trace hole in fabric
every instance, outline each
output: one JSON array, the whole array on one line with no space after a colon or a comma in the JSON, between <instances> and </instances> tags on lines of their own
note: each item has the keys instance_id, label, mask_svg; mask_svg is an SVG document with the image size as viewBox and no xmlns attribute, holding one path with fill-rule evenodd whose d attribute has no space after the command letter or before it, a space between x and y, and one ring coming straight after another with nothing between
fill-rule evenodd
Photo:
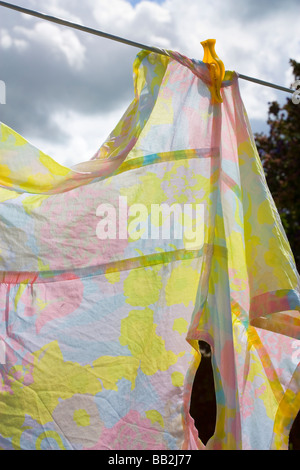
<instances>
[{"instance_id":1,"label":"hole in fabric","mask_svg":"<svg viewBox=\"0 0 300 470\"><path fill-rule=\"evenodd\" d=\"M211 349L208 343L199 340L199 345L202 356L200 364L196 373L192 389L190 409L190 413L195 422L199 437L205 446L214 433L216 422L216 403L213 373L211 361Z\"/></svg>"},{"instance_id":2,"label":"hole in fabric","mask_svg":"<svg viewBox=\"0 0 300 470\"><path fill-rule=\"evenodd\" d=\"M213 373L211 361L211 349L208 343L199 340L199 347L202 355L201 362L198 369L193 383L190 408L190 413L195 422L199 437L205 446L214 433L216 421L216 403ZM300 409L295 419L289 435L289 450L300 450Z\"/></svg>"},{"instance_id":3,"label":"hole in fabric","mask_svg":"<svg viewBox=\"0 0 300 470\"><path fill-rule=\"evenodd\" d=\"M289 450L300 450L300 411L299 411L295 419L289 435Z\"/></svg>"}]
</instances>

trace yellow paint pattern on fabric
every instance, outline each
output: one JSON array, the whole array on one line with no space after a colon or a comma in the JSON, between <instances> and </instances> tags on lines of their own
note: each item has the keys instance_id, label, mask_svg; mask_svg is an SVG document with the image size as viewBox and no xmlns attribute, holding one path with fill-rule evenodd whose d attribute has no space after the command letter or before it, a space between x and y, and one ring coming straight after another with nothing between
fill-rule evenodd
<instances>
[{"instance_id":1,"label":"yellow paint pattern on fabric","mask_svg":"<svg viewBox=\"0 0 300 470\"><path fill-rule=\"evenodd\" d=\"M34 381L30 388L34 391L36 389L37 394L42 393L44 399L45 407L39 407L38 414L34 408L27 413L43 425L49 421L49 416L58 404L58 394L54 391L60 390L60 396L65 399L71 397L76 393L87 393L93 395L101 391L101 385L97 377L91 371L91 366L81 366L80 364L64 360L57 341L53 342L43 347L41 350L34 353L34 362L33 377ZM40 392L38 391L47 382L47 392ZM31 398L32 405L36 405L35 404Z\"/></svg>"},{"instance_id":2,"label":"yellow paint pattern on fabric","mask_svg":"<svg viewBox=\"0 0 300 470\"><path fill-rule=\"evenodd\" d=\"M253 347L250 351L250 355L251 361L247 378L247 381L251 383L256 383L258 377L265 380L260 386L256 388L255 394L257 399L259 398L264 403L265 411L268 417L272 420L274 420L277 408L278 408L278 402L272 390L270 382L265 375L266 365L263 365L260 358L257 355L257 354ZM276 384L273 385L276 386ZM279 393L280 396L280 390Z\"/></svg>"},{"instance_id":3,"label":"yellow paint pattern on fabric","mask_svg":"<svg viewBox=\"0 0 300 470\"><path fill-rule=\"evenodd\" d=\"M31 174L25 179L24 177L24 181L22 184L18 184L20 188L26 190L33 190L31 191L38 190L42 190L44 191L53 189L55 181L55 177L52 174L48 173L34 173L36 174Z\"/></svg>"},{"instance_id":4,"label":"yellow paint pattern on fabric","mask_svg":"<svg viewBox=\"0 0 300 470\"><path fill-rule=\"evenodd\" d=\"M0 164L0 183L5 186L12 186L12 181L9 177L9 176L11 173L11 171L8 165L4 164Z\"/></svg>"},{"instance_id":5,"label":"yellow paint pattern on fabric","mask_svg":"<svg viewBox=\"0 0 300 470\"><path fill-rule=\"evenodd\" d=\"M20 195L20 193L17 193L17 192L10 189L0 188L0 203L9 200L18 198Z\"/></svg>"},{"instance_id":6,"label":"yellow paint pattern on fabric","mask_svg":"<svg viewBox=\"0 0 300 470\"><path fill-rule=\"evenodd\" d=\"M245 256L245 244L243 235L240 232L232 231L228 237L226 237L227 245L229 247L230 259L230 266L234 271L233 275L230 281L231 288L234 290L244 290L247 286L246 281L248 277L247 266Z\"/></svg>"},{"instance_id":7,"label":"yellow paint pattern on fabric","mask_svg":"<svg viewBox=\"0 0 300 470\"><path fill-rule=\"evenodd\" d=\"M34 210L40 207L45 199L49 198L49 196L47 195L33 195L35 196L30 196L25 198L22 202L24 208L26 212L30 215L32 212Z\"/></svg>"},{"instance_id":8,"label":"yellow paint pattern on fabric","mask_svg":"<svg viewBox=\"0 0 300 470\"><path fill-rule=\"evenodd\" d=\"M52 420L52 414L59 402L59 398L70 398L75 393L88 393L94 395L101 390L101 385L99 381L91 371L89 366L83 367L78 364L70 362L64 362L58 343L55 341L35 352L31 355L33 368L32 373L30 370L30 365L20 366L20 370L13 368L9 371L10 377L10 390L2 393L3 400L0 400L0 434L5 438L13 438L15 448L19 447L18 443L24 430L23 425L26 414L43 426ZM32 379L29 386L23 385L24 377L32 374ZM47 391L45 391L45 384L47 384ZM13 413L14 419L10 419Z\"/></svg>"},{"instance_id":9,"label":"yellow paint pattern on fabric","mask_svg":"<svg viewBox=\"0 0 300 470\"><path fill-rule=\"evenodd\" d=\"M74 411L73 418L74 422L80 427L88 427L90 424L90 417L86 410L82 409L78 409Z\"/></svg>"},{"instance_id":10,"label":"yellow paint pattern on fabric","mask_svg":"<svg viewBox=\"0 0 300 470\"><path fill-rule=\"evenodd\" d=\"M169 59L169 57L163 56L162 55L159 59L159 63L155 57L151 55L148 55L148 60L150 64L155 64L154 72L155 74L151 81L150 88L151 86L151 93L154 94L154 89L156 86L159 87L164 76ZM147 67L145 70L146 74L147 72Z\"/></svg>"},{"instance_id":11,"label":"yellow paint pattern on fabric","mask_svg":"<svg viewBox=\"0 0 300 470\"><path fill-rule=\"evenodd\" d=\"M164 371L177 362L177 356L171 351L166 351L165 346L165 342L161 337L156 334L157 325L153 321L154 312L150 308L146 308L143 310L132 310L127 318L124 318L121 322L121 329L120 344L123 346L128 346L132 356L140 361L140 368L145 375L152 375L159 371Z\"/></svg>"},{"instance_id":12,"label":"yellow paint pattern on fabric","mask_svg":"<svg viewBox=\"0 0 300 470\"><path fill-rule=\"evenodd\" d=\"M11 368L9 372L10 378L10 390L1 393L0 408L0 433L3 438L11 438L15 449L20 448L20 440L22 433L27 429L23 426L26 415L42 425L52 421L52 415L60 400L70 398L75 394L86 394L94 396L104 388L117 391L117 382L124 378L131 381L133 390L140 362L137 358L130 356L103 356L94 361L92 365L81 366L77 363L64 360L57 341L53 341L31 355L33 363L26 365L21 365ZM167 364L178 359L174 354L165 352L162 356L162 360ZM25 376L32 376L29 385L24 385ZM162 353L162 348L157 350L157 354ZM14 420L10 419L13 414Z\"/></svg>"},{"instance_id":13,"label":"yellow paint pattern on fabric","mask_svg":"<svg viewBox=\"0 0 300 470\"><path fill-rule=\"evenodd\" d=\"M51 272L50 265L48 264L44 264L44 263L39 257L38 260L38 270L39 272L43 272L47 271Z\"/></svg>"},{"instance_id":14,"label":"yellow paint pattern on fabric","mask_svg":"<svg viewBox=\"0 0 300 470\"><path fill-rule=\"evenodd\" d=\"M188 321L183 318L178 318L180 319L175 319L173 325L173 331L176 331L181 334L186 333L188 330Z\"/></svg>"},{"instance_id":15,"label":"yellow paint pattern on fabric","mask_svg":"<svg viewBox=\"0 0 300 470\"><path fill-rule=\"evenodd\" d=\"M156 410L150 410L145 413L147 418L150 419L151 423L153 424L157 422L158 422L161 427L164 428L164 421L162 415Z\"/></svg>"},{"instance_id":16,"label":"yellow paint pattern on fabric","mask_svg":"<svg viewBox=\"0 0 300 470\"><path fill-rule=\"evenodd\" d=\"M166 193L161 189L162 180L155 173L151 172L147 172L144 176L140 176L138 184L131 186L128 188L121 188L119 193L123 196L127 197L127 201L128 207L136 203L143 204L147 209L150 215L152 204L160 204L168 200Z\"/></svg>"},{"instance_id":17,"label":"yellow paint pattern on fabric","mask_svg":"<svg viewBox=\"0 0 300 470\"><path fill-rule=\"evenodd\" d=\"M182 170L184 168L188 170L189 168L189 163L188 159L185 160L181 160L170 162L170 169L164 173L164 181L169 181L171 184L173 179L175 180L173 181L178 181L177 178L174 179ZM177 189L177 185L176 187L174 182L175 189Z\"/></svg>"},{"instance_id":18,"label":"yellow paint pattern on fabric","mask_svg":"<svg viewBox=\"0 0 300 470\"><path fill-rule=\"evenodd\" d=\"M267 199L261 203L258 208L257 213L257 218L259 223L262 224L274 224L274 217L270 207L270 201Z\"/></svg>"},{"instance_id":19,"label":"yellow paint pattern on fabric","mask_svg":"<svg viewBox=\"0 0 300 470\"><path fill-rule=\"evenodd\" d=\"M253 277L258 276L258 266L256 262L258 258L258 251L261 245L261 241L259 236L253 231L253 226L251 218L253 211L252 202L250 196L248 196L248 206L247 210L244 214L244 232L245 246L247 246L247 250L245 252L247 267L248 271L251 272Z\"/></svg>"},{"instance_id":20,"label":"yellow paint pattern on fabric","mask_svg":"<svg viewBox=\"0 0 300 470\"><path fill-rule=\"evenodd\" d=\"M6 142L11 136L14 140L13 146L22 146L28 143L24 138L12 129L2 123L1 126L1 135L2 135L0 143L1 142Z\"/></svg>"},{"instance_id":21,"label":"yellow paint pattern on fabric","mask_svg":"<svg viewBox=\"0 0 300 470\"><path fill-rule=\"evenodd\" d=\"M109 283L114 284L119 282L120 280L120 272L114 272L110 273L106 273L105 276Z\"/></svg>"},{"instance_id":22,"label":"yellow paint pattern on fabric","mask_svg":"<svg viewBox=\"0 0 300 470\"><path fill-rule=\"evenodd\" d=\"M192 210L191 215L185 212L183 219L183 241L185 249L199 249L203 247L205 234L205 230L204 211L197 210L195 203L191 204Z\"/></svg>"},{"instance_id":23,"label":"yellow paint pattern on fabric","mask_svg":"<svg viewBox=\"0 0 300 470\"><path fill-rule=\"evenodd\" d=\"M252 171L255 174L262 176L262 173L261 166L259 163L260 160L257 151L256 147L252 144L251 140L246 140L245 142L241 143L238 147L238 152L239 160L240 164L246 163L247 161L248 165L251 161L251 170L249 167L249 171L253 170ZM252 158L255 156L257 158Z\"/></svg>"},{"instance_id":24,"label":"yellow paint pattern on fabric","mask_svg":"<svg viewBox=\"0 0 300 470\"><path fill-rule=\"evenodd\" d=\"M161 277L157 273L155 267L149 269L143 268L139 268L131 271L127 277L124 282L124 294L126 298L126 303L127 303L133 306L140 306L142 307L150 305L154 303L158 300L162 286L162 282Z\"/></svg>"},{"instance_id":25,"label":"yellow paint pattern on fabric","mask_svg":"<svg viewBox=\"0 0 300 470\"><path fill-rule=\"evenodd\" d=\"M139 177L139 183L128 188L120 188L120 194L127 198L127 203L129 208L133 209L133 206L138 203L143 209L142 213L139 216L136 214L129 215L128 220L128 230L129 234L128 241L133 242L142 236L142 231L133 237L130 236L132 229L135 234L137 228L133 228L132 223L135 227L135 221L146 221L148 216L151 215L151 208L152 204L162 204L168 200L167 196L161 187L163 181L153 172L148 172L144 175Z\"/></svg>"},{"instance_id":26,"label":"yellow paint pattern on fabric","mask_svg":"<svg viewBox=\"0 0 300 470\"><path fill-rule=\"evenodd\" d=\"M181 265L175 268L174 268L167 283L165 292L166 298L166 302L168 306L183 303L187 307L189 303L195 301L200 275L198 271L189 266Z\"/></svg>"},{"instance_id":27,"label":"yellow paint pattern on fabric","mask_svg":"<svg viewBox=\"0 0 300 470\"><path fill-rule=\"evenodd\" d=\"M136 377L138 372L139 362L137 358L130 356L119 356L115 357L111 356L102 356L93 362L93 367L92 371L100 381L99 383L101 383L105 389L110 390L118 391L118 387L117 384L119 380L124 379L130 381L132 385L130 389L134 389Z\"/></svg>"},{"instance_id":28,"label":"yellow paint pattern on fabric","mask_svg":"<svg viewBox=\"0 0 300 470\"><path fill-rule=\"evenodd\" d=\"M63 444L61 436L55 431L47 431L41 434L40 434L36 441L36 450L42 450L42 442L44 439L48 439L51 438L55 440L61 450L66 450Z\"/></svg>"},{"instance_id":29,"label":"yellow paint pattern on fabric","mask_svg":"<svg viewBox=\"0 0 300 470\"><path fill-rule=\"evenodd\" d=\"M190 182L189 187L195 191L195 192L202 191L203 196L202 196L200 200L196 201L199 202L203 200L207 200L207 197L211 188L210 185L210 179L200 174L195 174L193 171L193 175ZM192 182L194 179L196 183L192 184Z\"/></svg>"},{"instance_id":30,"label":"yellow paint pattern on fabric","mask_svg":"<svg viewBox=\"0 0 300 470\"><path fill-rule=\"evenodd\" d=\"M182 373L178 372L173 372L171 375L171 377L172 383L174 387L182 387L184 383L184 375Z\"/></svg>"},{"instance_id":31,"label":"yellow paint pattern on fabric","mask_svg":"<svg viewBox=\"0 0 300 470\"><path fill-rule=\"evenodd\" d=\"M159 117L160 125L172 124L173 120L173 108L172 97L168 98L163 98L162 96L162 100L157 101L155 108L155 115Z\"/></svg>"},{"instance_id":32,"label":"yellow paint pattern on fabric","mask_svg":"<svg viewBox=\"0 0 300 470\"><path fill-rule=\"evenodd\" d=\"M50 174L61 176L65 176L70 173L70 169L58 163L49 156L40 151L39 155L39 159L42 164L46 168L52 173Z\"/></svg>"},{"instance_id":33,"label":"yellow paint pattern on fabric","mask_svg":"<svg viewBox=\"0 0 300 470\"><path fill-rule=\"evenodd\" d=\"M278 283L280 284L283 289L286 282L286 288L288 288L291 284L296 285L297 283L297 278L296 274L292 268L286 263L283 270L283 266L279 264L277 258L278 254L283 248L288 249L286 242L282 236L281 241L281 246L278 241L274 237L269 239L269 250L264 253L264 258L266 265L272 268L273 276L278 279Z\"/></svg>"}]
</instances>

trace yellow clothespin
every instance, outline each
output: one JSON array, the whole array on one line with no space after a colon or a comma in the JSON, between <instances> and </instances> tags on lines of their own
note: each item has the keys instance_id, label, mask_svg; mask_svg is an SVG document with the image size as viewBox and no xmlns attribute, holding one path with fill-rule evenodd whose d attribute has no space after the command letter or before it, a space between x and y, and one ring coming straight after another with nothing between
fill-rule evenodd
<instances>
[{"instance_id":1,"label":"yellow clothespin","mask_svg":"<svg viewBox=\"0 0 300 470\"><path fill-rule=\"evenodd\" d=\"M203 62L209 65L210 74L212 82L211 92L213 100L217 102L222 103L223 101L221 97L220 92L221 85L225 75L225 68L223 62L220 60L215 51L215 47L216 39L209 39L201 42L204 49L204 53Z\"/></svg>"}]
</instances>

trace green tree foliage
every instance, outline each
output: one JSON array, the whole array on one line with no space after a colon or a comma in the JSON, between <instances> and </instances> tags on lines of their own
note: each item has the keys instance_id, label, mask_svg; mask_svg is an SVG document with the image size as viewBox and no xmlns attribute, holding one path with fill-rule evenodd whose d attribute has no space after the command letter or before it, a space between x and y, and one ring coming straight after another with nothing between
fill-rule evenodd
<instances>
[{"instance_id":1,"label":"green tree foliage","mask_svg":"<svg viewBox=\"0 0 300 470\"><path fill-rule=\"evenodd\" d=\"M256 143L266 176L268 185L278 210L293 252L298 269L300 272L300 199L299 197L300 177L300 103L296 106L290 97L282 107L275 101L269 104L268 120L269 130L269 136L262 133L256 133L255 136ZM290 63L293 68L293 72L295 77L295 81L300 79L300 64L291 58Z\"/></svg>"}]
</instances>

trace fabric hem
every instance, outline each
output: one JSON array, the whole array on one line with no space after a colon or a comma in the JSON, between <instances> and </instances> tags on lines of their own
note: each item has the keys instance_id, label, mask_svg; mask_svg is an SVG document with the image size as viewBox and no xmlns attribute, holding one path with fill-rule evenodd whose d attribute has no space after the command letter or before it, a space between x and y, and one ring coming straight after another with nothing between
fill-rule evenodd
<instances>
[{"instance_id":1,"label":"fabric hem","mask_svg":"<svg viewBox=\"0 0 300 470\"><path fill-rule=\"evenodd\" d=\"M274 422L274 428L271 447L272 450L288 450L289 446L289 435L294 421L300 409L300 361L291 379L288 387L280 401ZM296 392L292 390L296 388Z\"/></svg>"},{"instance_id":2,"label":"fabric hem","mask_svg":"<svg viewBox=\"0 0 300 470\"><path fill-rule=\"evenodd\" d=\"M291 312L296 311L300 311L300 293L295 289L284 289L280 290L269 292L253 297L250 302L250 311L249 315L250 319L250 325L256 327L278 333L298 339L300 339L300 320Z\"/></svg>"}]
</instances>

